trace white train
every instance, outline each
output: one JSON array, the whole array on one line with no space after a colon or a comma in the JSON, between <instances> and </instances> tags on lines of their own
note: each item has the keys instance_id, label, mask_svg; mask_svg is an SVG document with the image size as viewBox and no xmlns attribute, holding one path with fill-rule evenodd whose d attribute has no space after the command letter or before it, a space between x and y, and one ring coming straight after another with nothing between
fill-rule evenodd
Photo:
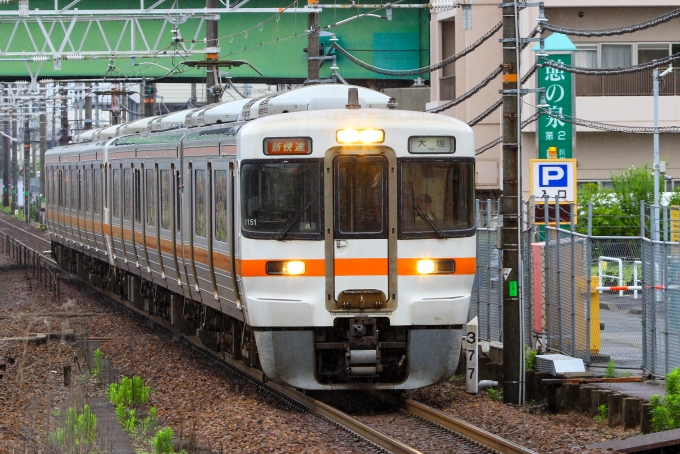
<instances>
[{"instance_id":1,"label":"white train","mask_svg":"<svg viewBox=\"0 0 680 454\"><path fill-rule=\"evenodd\" d=\"M463 326L466 322L475 268L474 180L475 174L473 133L465 123L445 116L397 110L392 99L376 91L343 85L317 85L256 99L225 103L87 132L75 138L74 144L49 150L46 157L48 226L56 259L73 271L120 296L186 334L198 336L208 347L262 369L267 378L303 389L413 389L450 378L457 366Z\"/></svg>"}]
</instances>

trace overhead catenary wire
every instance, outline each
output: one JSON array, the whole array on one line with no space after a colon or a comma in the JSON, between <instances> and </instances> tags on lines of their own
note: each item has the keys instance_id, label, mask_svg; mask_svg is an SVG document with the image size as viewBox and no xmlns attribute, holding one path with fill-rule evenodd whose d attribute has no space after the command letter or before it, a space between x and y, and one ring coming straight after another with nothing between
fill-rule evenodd
<instances>
[{"instance_id":1,"label":"overhead catenary wire","mask_svg":"<svg viewBox=\"0 0 680 454\"><path fill-rule=\"evenodd\" d=\"M542 25L543 29L572 36L593 37L599 37L612 36L633 33L660 25L676 18L680 17L680 7L670 12L654 18L634 24L616 28L593 30L589 30L564 27L548 23Z\"/></svg>"}]
</instances>

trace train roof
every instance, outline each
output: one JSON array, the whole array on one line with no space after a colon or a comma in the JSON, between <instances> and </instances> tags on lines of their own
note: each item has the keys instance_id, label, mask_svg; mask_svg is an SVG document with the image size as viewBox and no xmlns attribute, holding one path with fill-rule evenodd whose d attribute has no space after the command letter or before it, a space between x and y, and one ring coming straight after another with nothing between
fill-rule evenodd
<instances>
[{"instance_id":1,"label":"train roof","mask_svg":"<svg viewBox=\"0 0 680 454\"><path fill-rule=\"evenodd\" d=\"M340 109L346 107L349 88L357 88L361 107L368 109L389 109L397 107L393 99L382 93L362 87L347 85L322 84L301 87L291 90L278 92L255 99L250 98L208 105L200 108L189 109L137 120L130 122L87 131L75 136L72 143L81 143L96 140L105 140L125 135L181 128L186 128L253 119L276 114L314 110Z\"/></svg>"}]
</instances>

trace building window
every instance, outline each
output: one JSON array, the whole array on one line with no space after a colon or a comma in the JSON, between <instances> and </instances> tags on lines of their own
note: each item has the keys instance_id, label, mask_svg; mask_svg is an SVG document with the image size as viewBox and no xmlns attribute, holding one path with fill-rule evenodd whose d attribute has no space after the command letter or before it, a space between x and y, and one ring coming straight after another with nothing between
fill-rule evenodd
<instances>
[{"instance_id":1,"label":"building window","mask_svg":"<svg viewBox=\"0 0 680 454\"><path fill-rule=\"evenodd\" d=\"M574 66L588 68L597 68L598 64L597 57L597 45L577 45L577 51L574 52Z\"/></svg>"},{"instance_id":2,"label":"building window","mask_svg":"<svg viewBox=\"0 0 680 454\"><path fill-rule=\"evenodd\" d=\"M632 44L601 44L601 61L600 68L614 68L632 66Z\"/></svg>"},{"instance_id":3,"label":"building window","mask_svg":"<svg viewBox=\"0 0 680 454\"><path fill-rule=\"evenodd\" d=\"M641 64L648 63L654 60L664 58L669 56L669 43L638 43L637 60L638 58L637 64Z\"/></svg>"}]
</instances>

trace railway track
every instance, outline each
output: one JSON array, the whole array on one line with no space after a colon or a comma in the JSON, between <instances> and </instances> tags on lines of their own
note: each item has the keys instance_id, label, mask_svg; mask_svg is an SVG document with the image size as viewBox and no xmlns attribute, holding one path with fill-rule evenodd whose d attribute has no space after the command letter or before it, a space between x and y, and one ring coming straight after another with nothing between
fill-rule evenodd
<instances>
[{"instance_id":1,"label":"railway track","mask_svg":"<svg viewBox=\"0 0 680 454\"><path fill-rule=\"evenodd\" d=\"M37 276L48 280L48 284L56 283L58 296L59 275L64 276L100 293L110 301L123 306L129 311L145 317L170 335L183 341L198 351L298 408L303 408L329 420L346 431L363 438L373 451L410 454L425 452L491 453L528 454L532 451L423 404L382 392L371 393L368 401L374 406L383 408L384 414L391 423L385 424L360 416L352 416L334 404L330 404L283 385L267 381L262 371L250 367L225 355L218 354L210 350L195 336L187 336L176 333L168 322L159 317L150 315L112 294L96 289L69 272L60 268L56 262L42 252L41 246L31 247L14 237L24 235L40 245L49 244L48 240L32 233L17 225L0 218L0 224L11 228L11 233L0 231L0 252L9 253L20 264L33 269ZM412 439L419 439L420 443L412 443Z\"/></svg>"}]
</instances>

